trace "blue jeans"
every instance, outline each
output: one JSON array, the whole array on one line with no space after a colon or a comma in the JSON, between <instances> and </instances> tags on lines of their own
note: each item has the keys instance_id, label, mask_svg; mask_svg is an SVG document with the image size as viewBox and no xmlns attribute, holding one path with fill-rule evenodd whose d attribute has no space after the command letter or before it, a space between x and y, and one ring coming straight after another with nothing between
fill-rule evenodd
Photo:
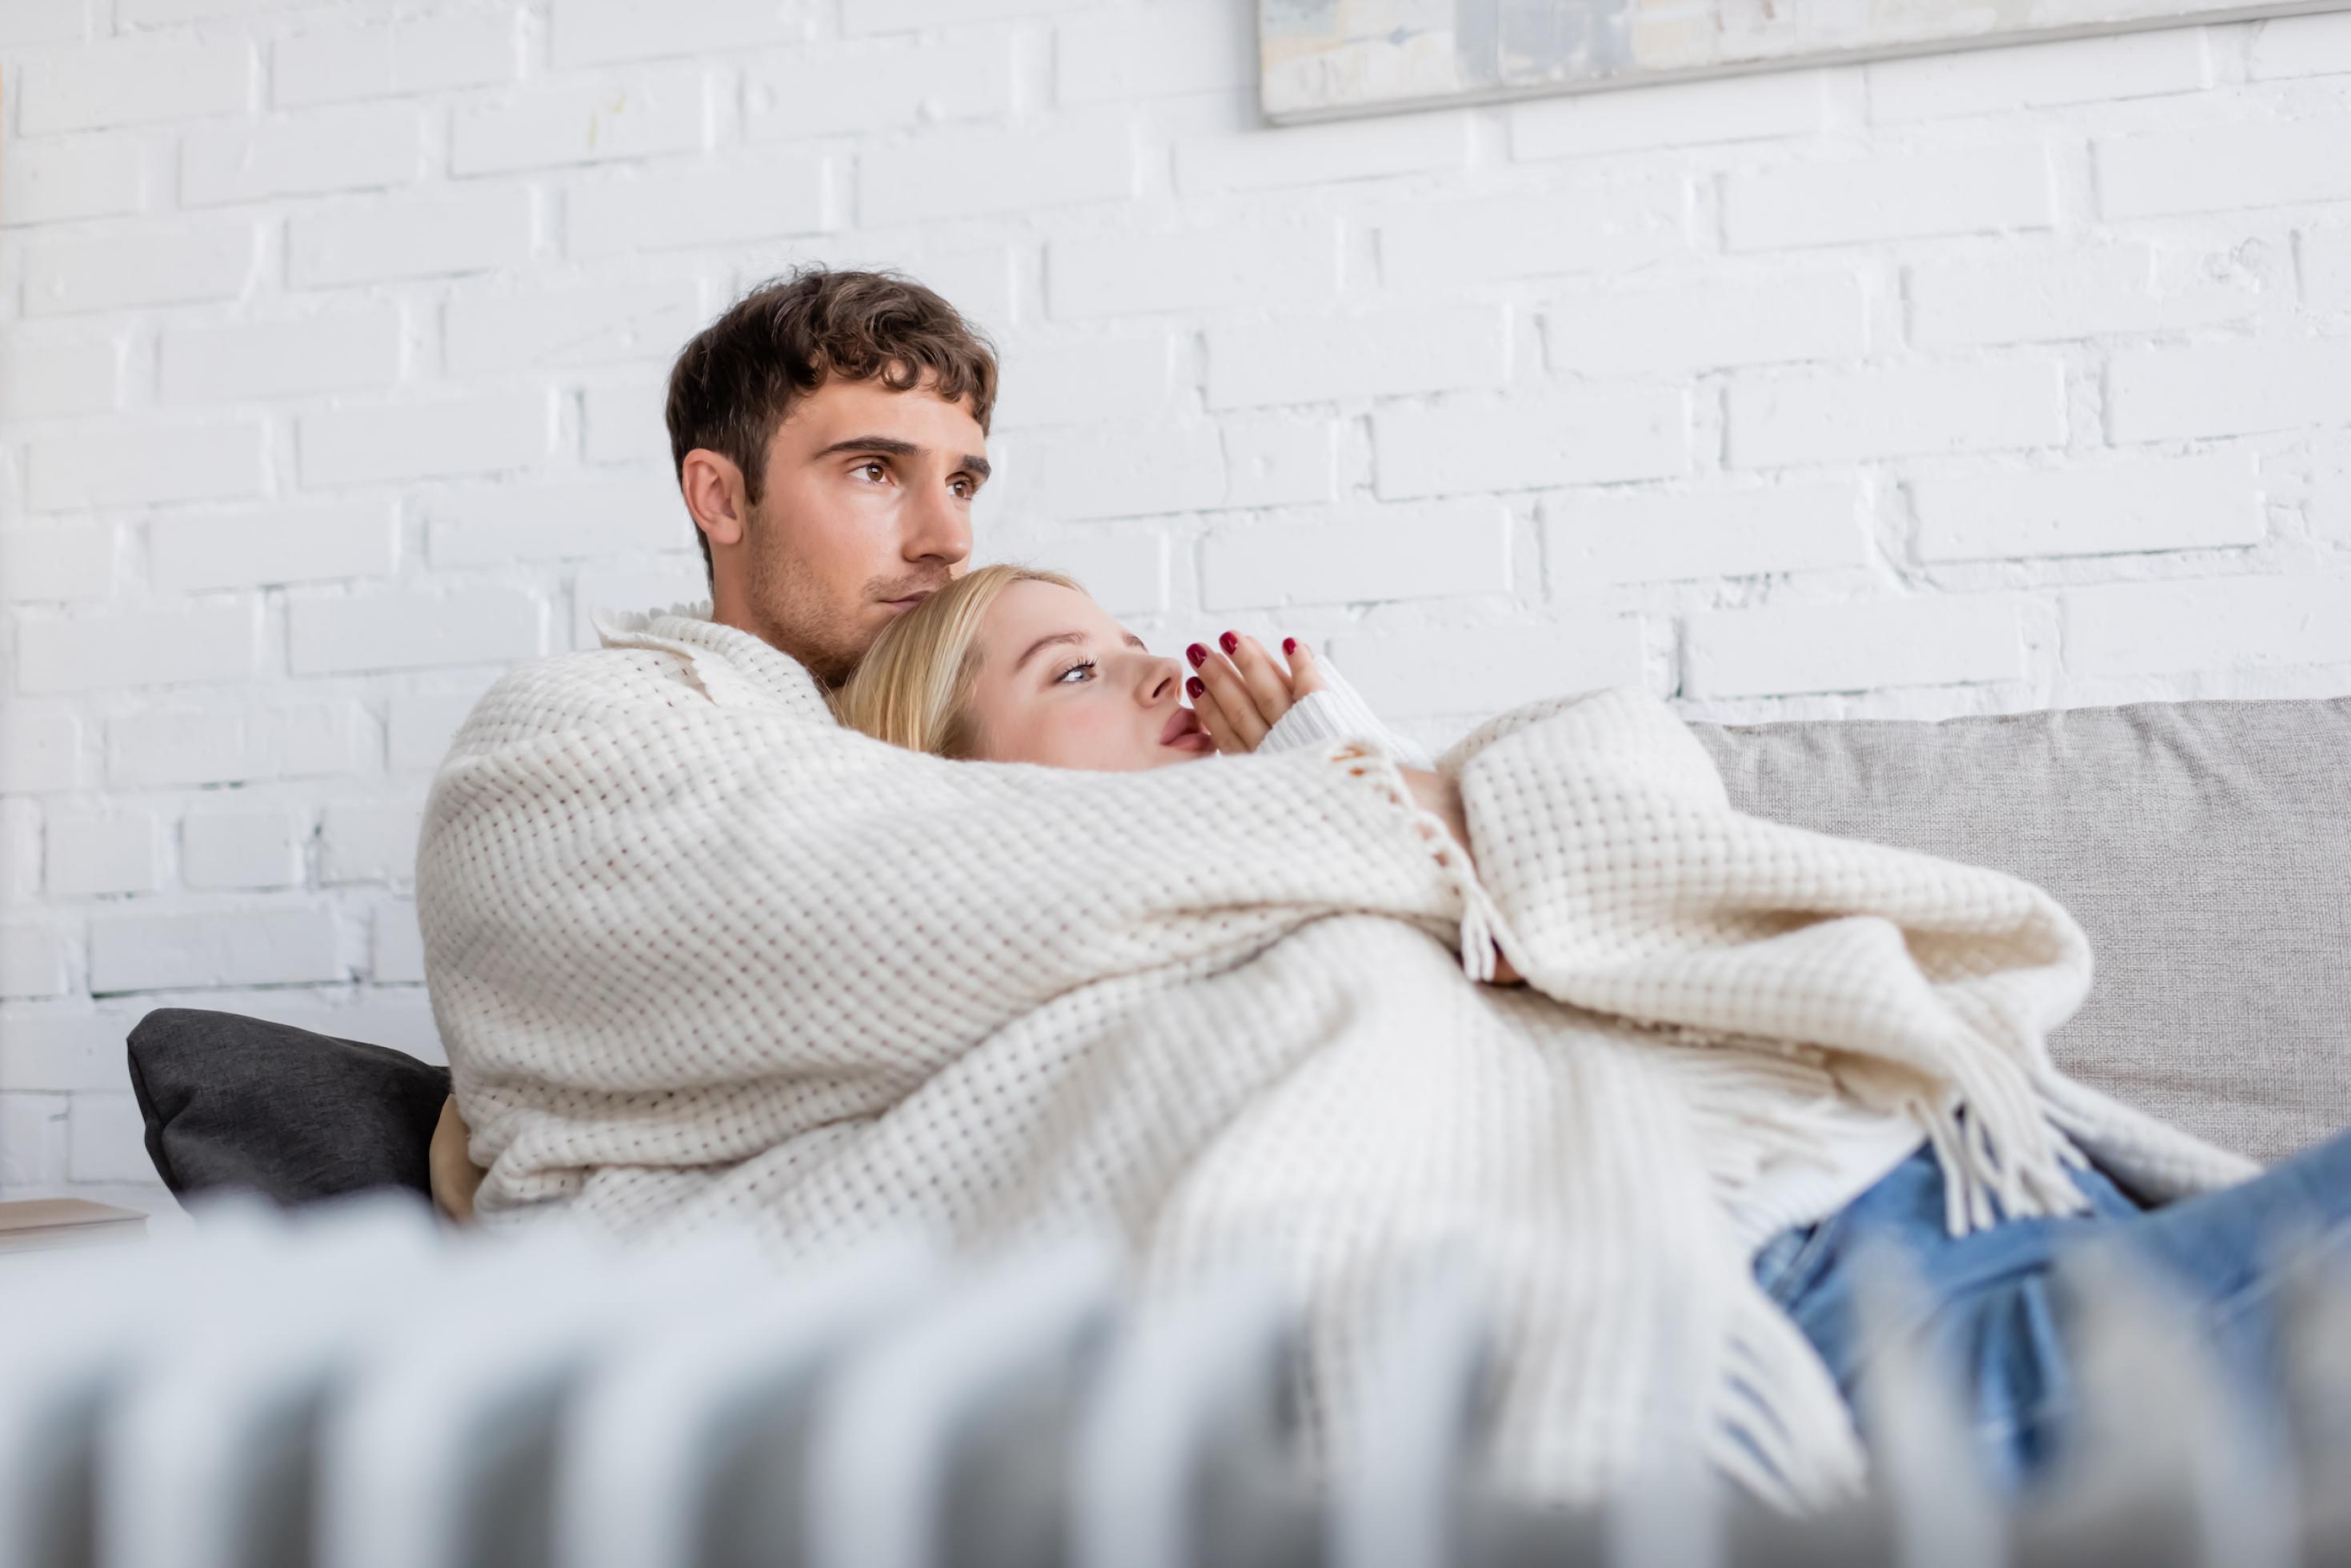
<instances>
[{"instance_id":1,"label":"blue jeans","mask_svg":"<svg viewBox=\"0 0 2351 1568\"><path fill-rule=\"evenodd\" d=\"M1970 1418L1980 1460L1995 1490L2011 1495L2041 1478L2076 1399L2069 1335L2076 1310L2052 1267L2065 1250L2096 1235L2117 1236L2189 1306L2227 1366L2262 1384L2257 1400L2276 1388L2274 1290L2282 1239L2318 1245L2338 1258L2351 1243L2351 1132L2345 1132L2237 1186L2145 1210L2095 1168L2074 1173L2093 1214L2006 1220L1961 1238L1946 1234L1942 1178L1931 1151L1923 1148L1826 1220L1780 1233L1755 1258L1754 1276L1813 1343L1856 1413L1879 1354L1895 1336L1923 1344L1931 1358L1964 1377L1962 1412ZM1925 1288L1905 1316L1865 1324L1856 1309L1856 1261L1869 1246L1891 1243Z\"/></svg>"}]
</instances>

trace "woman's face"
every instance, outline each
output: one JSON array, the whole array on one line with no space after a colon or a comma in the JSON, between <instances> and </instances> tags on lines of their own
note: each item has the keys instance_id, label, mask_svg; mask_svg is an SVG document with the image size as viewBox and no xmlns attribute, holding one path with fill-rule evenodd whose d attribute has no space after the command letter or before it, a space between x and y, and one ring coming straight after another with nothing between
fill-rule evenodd
<instances>
[{"instance_id":1,"label":"woman's face","mask_svg":"<svg viewBox=\"0 0 2351 1568\"><path fill-rule=\"evenodd\" d=\"M1175 659L1153 656L1086 595L1049 583L1019 580L1007 587L989 607L976 639L980 659L970 702L979 759L1100 771L1134 771L1214 755L1213 743L1182 698L1182 671Z\"/></svg>"}]
</instances>

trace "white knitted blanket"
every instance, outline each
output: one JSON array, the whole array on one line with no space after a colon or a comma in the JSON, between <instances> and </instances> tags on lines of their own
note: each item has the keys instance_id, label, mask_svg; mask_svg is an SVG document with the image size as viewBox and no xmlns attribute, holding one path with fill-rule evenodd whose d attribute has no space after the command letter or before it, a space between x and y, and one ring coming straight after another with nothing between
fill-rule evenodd
<instances>
[{"instance_id":1,"label":"white knitted blanket","mask_svg":"<svg viewBox=\"0 0 2351 1568\"><path fill-rule=\"evenodd\" d=\"M1955 1226L2076 1205L2062 1165L2086 1146L2132 1185L2162 1196L2237 1180L2253 1168L2059 1076L2043 1042L2086 992L2091 958L2079 927L2042 890L2001 873L1770 824L1730 810L1709 757L1667 706L1635 690L1606 690L1521 709L1470 736L1441 761L1460 778L1479 870L1443 848L1374 745L1359 742L1121 775L939 761L838 728L805 671L769 645L684 607L605 620L604 647L517 668L480 701L434 785L416 872L432 1002L484 1180L475 1210L490 1225L562 1205L633 1238L743 1219L792 1259L914 1223L970 1248L1106 1222L1128 1238L1144 1279L1167 1288L1240 1257L1275 1260L1311 1303L1316 1451L1343 1463L1353 1368L1394 1293L1427 1268L1471 1271L1499 1324L1493 1452L1507 1482L1537 1498L1584 1501L1623 1486L1656 1441L1687 1435L1757 1491L1796 1505L1834 1496L1857 1480L1861 1456L1837 1393L1806 1342L1750 1281L1724 1207L1768 1160L1802 1156L1835 1095L1915 1115L1952 1177ZM1491 935L1531 984L1501 990L1468 977Z\"/></svg>"}]
</instances>

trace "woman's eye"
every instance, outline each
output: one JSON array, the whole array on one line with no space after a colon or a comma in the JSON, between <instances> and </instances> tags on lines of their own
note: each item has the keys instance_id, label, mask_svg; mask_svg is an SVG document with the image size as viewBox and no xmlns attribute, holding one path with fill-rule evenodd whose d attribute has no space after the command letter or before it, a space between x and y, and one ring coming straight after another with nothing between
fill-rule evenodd
<instances>
[{"instance_id":1,"label":"woman's eye","mask_svg":"<svg viewBox=\"0 0 2351 1568\"><path fill-rule=\"evenodd\" d=\"M1056 678L1056 684L1074 684L1069 678L1072 675L1083 672L1090 677L1095 667L1095 662L1090 659L1080 661L1065 670Z\"/></svg>"}]
</instances>

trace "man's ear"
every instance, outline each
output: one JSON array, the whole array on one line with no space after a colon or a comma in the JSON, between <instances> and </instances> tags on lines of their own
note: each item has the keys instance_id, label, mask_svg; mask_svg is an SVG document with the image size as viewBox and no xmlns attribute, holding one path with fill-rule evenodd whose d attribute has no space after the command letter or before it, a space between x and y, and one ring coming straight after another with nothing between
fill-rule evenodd
<instances>
[{"instance_id":1,"label":"man's ear","mask_svg":"<svg viewBox=\"0 0 2351 1568\"><path fill-rule=\"evenodd\" d=\"M680 468L681 493L690 513L713 546L736 545L743 541L748 506L743 477L738 466L728 457L709 449L696 448L686 452Z\"/></svg>"}]
</instances>

